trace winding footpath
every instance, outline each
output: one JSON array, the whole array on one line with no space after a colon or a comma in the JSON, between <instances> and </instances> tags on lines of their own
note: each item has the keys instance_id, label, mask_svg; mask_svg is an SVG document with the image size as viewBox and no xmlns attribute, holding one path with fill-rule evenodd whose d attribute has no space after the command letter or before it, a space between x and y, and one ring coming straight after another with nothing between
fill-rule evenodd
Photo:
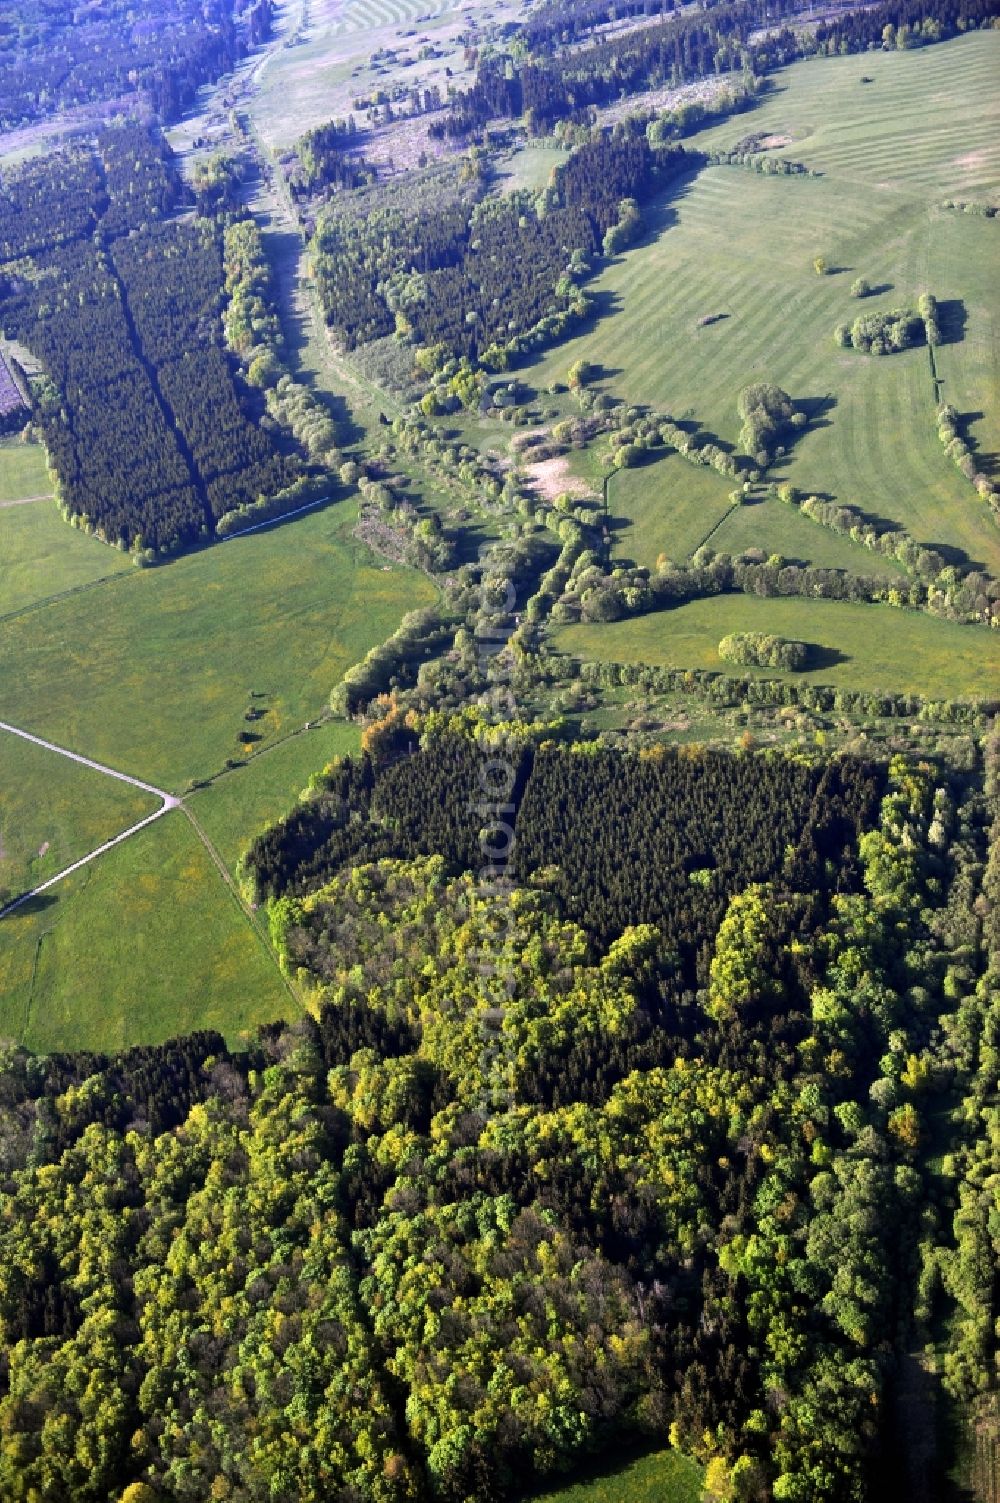
<instances>
[{"instance_id":1,"label":"winding footpath","mask_svg":"<svg viewBox=\"0 0 1000 1503\"><path fill-rule=\"evenodd\" d=\"M51 887L156 821L171 810L181 807L181 801L171 794L153 785L68 750L56 744L22 730L6 722L0 721L0 731L6 732L104 775L138 788L161 800L161 807L152 814L137 822L45 881L20 896L0 910L0 919L8 915Z\"/></svg>"}]
</instances>

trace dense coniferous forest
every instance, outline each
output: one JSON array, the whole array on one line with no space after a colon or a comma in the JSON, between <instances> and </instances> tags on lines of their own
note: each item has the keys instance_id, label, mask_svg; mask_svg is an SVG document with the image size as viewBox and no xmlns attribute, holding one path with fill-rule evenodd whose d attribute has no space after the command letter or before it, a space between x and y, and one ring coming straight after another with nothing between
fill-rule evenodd
<instances>
[{"instance_id":1,"label":"dense coniferous forest","mask_svg":"<svg viewBox=\"0 0 1000 1503\"><path fill-rule=\"evenodd\" d=\"M642 757L544 744L544 727L510 738L441 716L407 722L315 781L309 797L250 857L281 954L310 993L312 1018L263 1030L241 1057L209 1033L116 1057L4 1055L0 1307L3 1495L26 1502L45 1480L61 1495L102 1500L140 1482L156 1497L432 1499L492 1503L628 1438L663 1437L700 1457L728 1496L855 1501L901 1464L892 1415L905 1352L940 1320L951 1320L944 1384L973 1410L990 1385L997 1292L982 1270L996 1254L996 1192L974 1138L978 1103L993 1114L997 891L995 786L974 769L683 750ZM508 762L517 814L516 865L498 897L468 869L477 841L468 806L481 758ZM947 1126L947 1168L928 1156L947 1102L967 1102ZM327 840L332 827L356 832L337 854Z\"/></svg>"},{"instance_id":2,"label":"dense coniferous forest","mask_svg":"<svg viewBox=\"0 0 1000 1503\"><path fill-rule=\"evenodd\" d=\"M271 34L272 0L150 0L108 0L98 7L76 8L43 0L19 0L15 14L0 14L0 129L35 121L57 111L140 94L159 115L170 118L192 99L198 87L228 71L239 59Z\"/></svg>"},{"instance_id":3,"label":"dense coniferous forest","mask_svg":"<svg viewBox=\"0 0 1000 1503\"><path fill-rule=\"evenodd\" d=\"M0 323L42 362L48 379L36 394L37 415L60 486L64 510L110 543L141 553L165 552L212 535L216 521L227 512L279 493L303 474L301 461L279 451L273 439L250 419L250 395L241 393L223 345L222 229L210 218L184 223L163 217L185 202L185 192L163 136L142 126L124 125L100 133L95 148L53 154L41 168L31 163L0 184Z\"/></svg>"}]
</instances>

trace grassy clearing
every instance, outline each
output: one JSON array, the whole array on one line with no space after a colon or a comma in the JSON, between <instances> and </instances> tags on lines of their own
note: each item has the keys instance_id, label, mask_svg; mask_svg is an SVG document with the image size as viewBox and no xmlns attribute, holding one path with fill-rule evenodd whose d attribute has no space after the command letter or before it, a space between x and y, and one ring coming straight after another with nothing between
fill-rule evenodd
<instances>
[{"instance_id":1,"label":"grassy clearing","mask_svg":"<svg viewBox=\"0 0 1000 1503\"><path fill-rule=\"evenodd\" d=\"M548 186L553 168L566 161L567 154L561 147L538 144L531 144L523 147L513 153L502 165L499 170L497 186L498 191L508 193L521 189L536 191Z\"/></svg>"},{"instance_id":2,"label":"grassy clearing","mask_svg":"<svg viewBox=\"0 0 1000 1503\"><path fill-rule=\"evenodd\" d=\"M896 561L873 553L851 540L813 522L794 507L768 496L732 509L711 539L711 546L718 551L736 554L750 548L760 548L769 555L778 553L787 559L840 569L856 574L901 577L906 573Z\"/></svg>"},{"instance_id":3,"label":"grassy clearing","mask_svg":"<svg viewBox=\"0 0 1000 1503\"><path fill-rule=\"evenodd\" d=\"M175 811L0 924L0 1036L13 1037L40 1051L74 1048L117 1049L139 1042L157 1042L197 1028L217 1028L237 1046L255 1025L274 1018L295 1016L296 1008L268 952L238 906L185 816Z\"/></svg>"},{"instance_id":4,"label":"grassy clearing","mask_svg":"<svg viewBox=\"0 0 1000 1503\"><path fill-rule=\"evenodd\" d=\"M977 192L1000 171L1000 138L982 101L992 96L987 81L1000 63L1000 34L979 33L926 51L808 62L780 74L777 92L758 108L705 134L706 143L729 146L749 130L783 130L794 137L787 154L823 171L821 179L766 178L738 168L711 168L647 210L648 237L605 269L592 285L601 315L591 327L532 366L528 379L549 387L581 356L597 364L610 392L698 421L732 443L737 437L736 392L749 380L774 380L799 400L828 406L775 475L904 524L921 542L948 546L1000 573L1000 531L941 449L935 433L934 396L926 348L878 360L836 348L832 329L859 310L848 286L859 273L884 290L865 305L870 308L914 301L921 290L932 290L945 307L947 344L941 348L945 395L962 412L988 414L972 420L972 434L985 454L997 452L996 321L989 296L1000 264L997 225L939 208L942 196ZM811 260L820 252L838 272L817 278ZM697 325L706 314L727 315L707 327ZM871 87L857 82L865 70L877 78ZM939 125L927 129L929 101Z\"/></svg>"},{"instance_id":5,"label":"grassy clearing","mask_svg":"<svg viewBox=\"0 0 1000 1503\"><path fill-rule=\"evenodd\" d=\"M138 789L92 771L8 733L0 732L0 889L17 894L39 884L156 809L160 801Z\"/></svg>"},{"instance_id":6,"label":"grassy clearing","mask_svg":"<svg viewBox=\"0 0 1000 1503\"><path fill-rule=\"evenodd\" d=\"M24 505L0 507L0 617L67 590L72 590L129 570L132 566L128 558L65 523L53 502L44 500Z\"/></svg>"},{"instance_id":7,"label":"grassy clearing","mask_svg":"<svg viewBox=\"0 0 1000 1503\"><path fill-rule=\"evenodd\" d=\"M672 1450L666 1450L639 1458L614 1471L606 1471L589 1479L554 1490L538 1496L536 1503L699 1503L703 1474L701 1468L693 1461Z\"/></svg>"},{"instance_id":8,"label":"grassy clearing","mask_svg":"<svg viewBox=\"0 0 1000 1503\"><path fill-rule=\"evenodd\" d=\"M39 444L22 442L17 438L0 440L0 502L16 500L26 497L51 494L51 484L47 473L44 449Z\"/></svg>"},{"instance_id":9,"label":"grassy clearing","mask_svg":"<svg viewBox=\"0 0 1000 1503\"><path fill-rule=\"evenodd\" d=\"M351 723L330 722L310 732L293 738L219 778L211 787L197 792L187 800L198 820L232 872L253 836L289 810L312 775L335 757L358 751L361 731Z\"/></svg>"},{"instance_id":10,"label":"grassy clearing","mask_svg":"<svg viewBox=\"0 0 1000 1503\"><path fill-rule=\"evenodd\" d=\"M615 559L629 559L652 570L661 552L678 563L690 557L706 539L715 550L735 554L754 547L792 559L861 574L901 575L904 571L893 561L879 559L859 545L811 522L794 508L767 496L733 507L729 498L735 483L707 468L695 466L678 455L661 453L639 467L617 473L611 481L609 498ZM596 447L571 455L570 469L600 493L602 472Z\"/></svg>"},{"instance_id":11,"label":"grassy clearing","mask_svg":"<svg viewBox=\"0 0 1000 1503\"><path fill-rule=\"evenodd\" d=\"M386 569L351 536L357 507L345 501L297 519L293 523L229 542L27 612L6 624L0 638L0 670L6 715L13 723L162 786L179 790L191 779L215 774L229 758L242 757L237 738L242 731L258 736L257 752L319 714L344 670L393 631L404 613L435 598L430 581L408 569ZM254 692L262 717L250 727L244 718Z\"/></svg>"},{"instance_id":12,"label":"grassy clearing","mask_svg":"<svg viewBox=\"0 0 1000 1503\"><path fill-rule=\"evenodd\" d=\"M729 494L734 484L710 469L694 466L677 454L667 454L637 468L621 471L614 476L609 487L609 509L614 520L612 526L615 556L632 558L639 564L653 569L660 552L678 562L690 556L731 510Z\"/></svg>"},{"instance_id":13,"label":"grassy clearing","mask_svg":"<svg viewBox=\"0 0 1000 1503\"><path fill-rule=\"evenodd\" d=\"M703 669L763 677L786 677L797 683L821 683L864 691L896 691L934 698L973 698L994 693L1000 680L1000 637L984 628L965 627L906 610L837 601L798 599L769 599L733 594L692 601L671 609L612 624L575 624L555 634L555 646L581 659ZM820 665L802 673L781 673L776 670L734 669L719 658L716 648L723 635L747 631L767 631L816 647Z\"/></svg>"}]
</instances>

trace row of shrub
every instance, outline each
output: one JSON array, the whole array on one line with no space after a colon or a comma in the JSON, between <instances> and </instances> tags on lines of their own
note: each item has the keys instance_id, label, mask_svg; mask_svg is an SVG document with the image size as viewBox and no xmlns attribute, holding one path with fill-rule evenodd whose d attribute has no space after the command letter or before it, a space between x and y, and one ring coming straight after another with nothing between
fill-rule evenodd
<instances>
[{"instance_id":1,"label":"row of shrub","mask_svg":"<svg viewBox=\"0 0 1000 1503\"><path fill-rule=\"evenodd\" d=\"M965 477L973 484L981 498L989 505L996 520L1000 523L1000 493L993 479L977 469L970 447L960 431L960 421L958 413L952 405L944 403L937 410L938 435L947 456L952 459Z\"/></svg>"}]
</instances>

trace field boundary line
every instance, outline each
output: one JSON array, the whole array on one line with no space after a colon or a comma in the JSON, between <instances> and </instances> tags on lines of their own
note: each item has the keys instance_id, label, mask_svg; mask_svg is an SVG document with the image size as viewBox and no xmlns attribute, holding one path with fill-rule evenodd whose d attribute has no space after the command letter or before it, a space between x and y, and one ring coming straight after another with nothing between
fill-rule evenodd
<instances>
[{"instance_id":1,"label":"field boundary line","mask_svg":"<svg viewBox=\"0 0 1000 1503\"><path fill-rule=\"evenodd\" d=\"M217 540L220 544L257 532L266 528L275 526L336 499L333 495L320 498L294 510L280 515L246 528L226 534Z\"/></svg>"},{"instance_id":2,"label":"field boundary line","mask_svg":"<svg viewBox=\"0 0 1000 1503\"><path fill-rule=\"evenodd\" d=\"M97 586L123 580L134 580L141 571L125 569L90 580L26 604L12 611L0 615L0 623L18 618L31 612L92 589Z\"/></svg>"},{"instance_id":3,"label":"field boundary line","mask_svg":"<svg viewBox=\"0 0 1000 1503\"><path fill-rule=\"evenodd\" d=\"M260 930L254 913L243 897L234 878L220 853L194 813L185 802L180 802L180 807L219 873L229 893L257 940L275 968L283 984L300 1012L303 1008L302 1001L282 968L275 952Z\"/></svg>"},{"instance_id":4,"label":"field boundary line","mask_svg":"<svg viewBox=\"0 0 1000 1503\"><path fill-rule=\"evenodd\" d=\"M163 789L70 750L50 741L0 720L0 731L5 731L44 749L55 753L97 772L141 789L161 799L168 808L176 807L180 801Z\"/></svg>"}]
</instances>

